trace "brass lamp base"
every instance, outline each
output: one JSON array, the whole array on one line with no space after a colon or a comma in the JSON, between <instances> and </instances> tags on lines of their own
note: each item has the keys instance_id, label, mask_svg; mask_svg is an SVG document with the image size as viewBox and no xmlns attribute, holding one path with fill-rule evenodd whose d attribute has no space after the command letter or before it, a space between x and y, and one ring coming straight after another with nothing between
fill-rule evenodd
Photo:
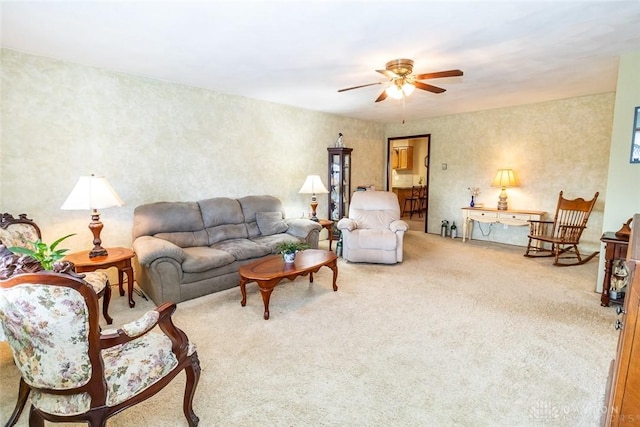
<instances>
[{"instance_id":1,"label":"brass lamp base","mask_svg":"<svg viewBox=\"0 0 640 427\"><path fill-rule=\"evenodd\" d=\"M312 214L310 218L309 219L316 222L319 222L319 220L316 215L316 210L318 205L317 201L312 201L310 205L312 210Z\"/></svg>"},{"instance_id":2,"label":"brass lamp base","mask_svg":"<svg viewBox=\"0 0 640 427\"><path fill-rule=\"evenodd\" d=\"M499 210L506 210L508 209L506 188L504 186L499 196L499 200L497 208Z\"/></svg>"}]
</instances>

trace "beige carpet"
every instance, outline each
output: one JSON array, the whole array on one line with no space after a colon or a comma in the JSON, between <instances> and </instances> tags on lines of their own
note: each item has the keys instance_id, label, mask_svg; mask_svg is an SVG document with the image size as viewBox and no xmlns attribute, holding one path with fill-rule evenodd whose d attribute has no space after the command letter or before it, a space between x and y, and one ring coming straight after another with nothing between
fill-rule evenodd
<instances>
[{"instance_id":1,"label":"beige carpet","mask_svg":"<svg viewBox=\"0 0 640 427\"><path fill-rule=\"evenodd\" d=\"M331 270L322 268L311 287L305 277L279 285L271 295L271 320L264 321L262 300L255 284L248 285L247 307L241 307L238 288L179 304L175 321L197 343L203 372L194 405L203 426L597 426L600 421L609 366L617 343L614 308L601 308L594 288L598 261L575 268L553 268L550 259L527 259L522 256L523 248L475 241L466 243L410 230L405 241L405 263L391 266L339 263L338 292L331 291ZM153 398L110 419L109 426L186 426L181 407L183 375L168 388ZM0 422L5 422L14 404L18 378L5 343L0 344ZM128 310L125 299L114 296L111 311L116 323L128 322L153 305L136 296L137 308ZM27 426L26 413L18 425Z\"/></svg>"}]
</instances>

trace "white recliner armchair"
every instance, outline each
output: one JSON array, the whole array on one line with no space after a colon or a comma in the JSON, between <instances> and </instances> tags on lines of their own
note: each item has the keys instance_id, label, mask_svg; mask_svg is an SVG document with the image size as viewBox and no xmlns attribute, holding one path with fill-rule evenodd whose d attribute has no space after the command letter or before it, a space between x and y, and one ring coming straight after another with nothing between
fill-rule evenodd
<instances>
[{"instance_id":1,"label":"white recliner armchair","mask_svg":"<svg viewBox=\"0 0 640 427\"><path fill-rule=\"evenodd\" d=\"M391 264L403 261L403 239L405 231L408 230L408 224L400 219L400 210L397 196L394 192L380 191L360 191L353 194L349 210L349 217L341 219L337 224L342 233L343 245L343 259L352 262L361 262Z\"/></svg>"}]
</instances>

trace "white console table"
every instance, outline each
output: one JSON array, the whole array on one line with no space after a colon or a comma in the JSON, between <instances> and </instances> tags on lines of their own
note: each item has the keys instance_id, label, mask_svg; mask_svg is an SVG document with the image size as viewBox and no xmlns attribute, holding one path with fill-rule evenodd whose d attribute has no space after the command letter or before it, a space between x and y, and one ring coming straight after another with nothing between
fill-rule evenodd
<instances>
[{"instance_id":1,"label":"white console table","mask_svg":"<svg viewBox=\"0 0 640 427\"><path fill-rule=\"evenodd\" d=\"M467 239L471 240L473 229L473 221L485 223L498 223L516 226L528 226L530 220L540 220L545 213L542 211L520 210L499 210L495 208L475 207L462 207L463 217L463 223L462 238L463 244Z\"/></svg>"}]
</instances>

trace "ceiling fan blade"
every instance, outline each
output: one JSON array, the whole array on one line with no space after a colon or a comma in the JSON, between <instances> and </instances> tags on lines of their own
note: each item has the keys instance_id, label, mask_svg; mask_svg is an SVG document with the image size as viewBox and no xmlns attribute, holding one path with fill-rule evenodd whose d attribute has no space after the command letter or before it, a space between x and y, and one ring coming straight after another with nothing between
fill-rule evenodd
<instances>
[{"instance_id":1,"label":"ceiling fan blade","mask_svg":"<svg viewBox=\"0 0 640 427\"><path fill-rule=\"evenodd\" d=\"M387 98L387 94L385 90L383 90L381 94L379 96L375 101L376 103L385 100Z\"/></svg>"},{"instance_id":2,"label":"ceiling fan blade","mask_svg":"<svg viewBox=\"0 0 640 427\"><path fill-rule=\"evenodd\" d=\"M434 93L441 93L446 91L446 89L441 88L424 83L416 81L415 83L415 87L424 90Z\"/></svg>"},{"instance_id":3,"label":"ceiling fan blade","mask_svg":"<svg viewBox=\"0 0 640 427\"><path fill-rule=\"evenodd\" d=\"M450 70L423 74L419 74L415 76L415 80L420 80L436 78L449 77L462 76L463 72L460 70L455 69L457 70Z\"/></svg>"},{"instance_id":4,"label":"ceiling fan blade","mask_svg":"<svg viewBox=\"0 0 640 427\"><path fill-rule=\"evenodd\" d=\"M391 79L397 78L401 77L400 76L392 71L388 70L384 69L386 70L376 70L377 72L382 74Z\"/></svg>"},{"instance_id":5,"label":"ceiling fan blade","mask_svg":"<svg viewBox=\"0 0 640 427\"><path fill-rule=\"evenodd\" d=\"M375 82L377 83L373 83L356 86L338 90L338 92L342 92L360 88L366 87L374 85L378 85L382 83L380 82Z\"/></svg>"}]
</instances>

